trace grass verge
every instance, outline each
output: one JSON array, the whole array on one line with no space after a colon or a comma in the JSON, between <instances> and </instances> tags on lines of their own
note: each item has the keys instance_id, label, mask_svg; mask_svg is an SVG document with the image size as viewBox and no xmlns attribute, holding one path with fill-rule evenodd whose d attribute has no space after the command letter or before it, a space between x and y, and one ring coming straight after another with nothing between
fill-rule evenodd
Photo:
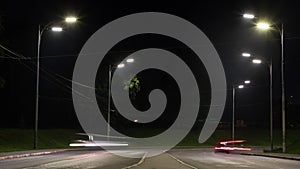
<instances>
[{"instance_id":1,"label":"grass verge","mask_svg":"<svg viewBox=\"0 0 300 169\"><path fill-rule=\"evenodd\" d=\"M32 149L33 145L33 130L23 129L0 129L0 152L17 151L24 150L28 150ZM80 132L79 130L63 129L51 129L47 130L39 130L38 139L38 149L63 148L69 148L69 143L74 140L81 139L86 139L85 137L76 135L76 133ZM247 140L244 146L263 146L268 147L270 144L269 130L253 129L236 129L235 139L240 139ZM214 133L205 143L201 144L198 143L198 139L200 131L192 131L176 146L213 146L217 143L222 140L231 140L231 130L216 130ZM286 141L287 149L287 153L300 154L300 129L291 129L287 131L287 137ZM281 130L274 130L274 147L278 149L281 145ZM136 129L135 132L140 133L145 133L145 131L140 129ZM146 132L151 132L150 130Z\"/></svg>"},{"instance_id":2,"label":"grass verge","mask_svg":"<svg viewBox=\"0 0 300 169\"><path fill-rule=\"evenodd\" d=\"M25 150L29 150L33 148L33 136L34 132L33 130L25 129L0 129L0 152L18 151ZM73 140L77 139L80 137L75 134L79 132L78 130L58 129L51 129L47 130L39 130L38 135L38 149L59 148L68 148L69 143Z\"/></svg>"}]
</instances>

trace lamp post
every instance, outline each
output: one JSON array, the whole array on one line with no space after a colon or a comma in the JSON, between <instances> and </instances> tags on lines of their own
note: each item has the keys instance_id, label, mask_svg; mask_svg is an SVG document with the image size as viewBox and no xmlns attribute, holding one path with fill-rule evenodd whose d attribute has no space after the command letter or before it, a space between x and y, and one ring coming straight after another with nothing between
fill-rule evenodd
<instances>
[{"instance_id":1,"label":"lamp post","mask_svg":"<svg viewBox=\"0 0 300 169\"><path fill-rule=\"evenodd\" d=\"M271 63L269 65L269 92L270 102L269 100L270 108L270 148L272 152L273 149L273 71L272 73L273 63L271 59Z\"/></svg>"},{"instance_id":2,"label":"lamp post","mask_svg":"<svg viewBox=\"0 0 300 169\"><path fill-rule=\"evenodd\" d=\"M268 65L269 73L269 96L270 112L270 149L273 150L273 79L272 66L273 68L272 58L269 63L266 65ZM258 59L254 59L253 58L252 63L257 64L261 64L262 62L262 61Z\"/></svg>"},{"instance_id":3,"label":"lamp post","mask_svg":"<svg viewBox=\"0 0 300 169\"><path fill-rule=\"evenodd\" d=\"M123 63L121 63L116 66L109 64L108 71L108 103L107 120L107 135L108 141L110 136L110 132L111 114L111 87L112 73L112 69L115 68L121 68L125 67L125 64ZM133 63L134 61L134 59L130 58L129 57L126 61L126 63Z\"/></svg>"},{"instance_id":4,"label":"lamp post","mask_svg":"<svg viewBox=\"0 0 300 169\"><path fill-rule=\"evenodd\" d=\"M111 104L110 105L111 97L111 81L112 67L113 66L109 65L108 78L108 107L107 122L107 136L109 140L110 132L110 116L111 106L110 108Z\"/></svg>"},{"instance_id":5,"label":"lamp post","mask_svg":"<svg viewBox=\"0 0 300 169\"><path fill-rule=\"evenodd\" d=\"M282 150L285 154L286 150L286 128L285 121L286 123L285 114L286 116L285 107L285 87L284 70L284 31L283 24L281 24L281 28L280 32L281 38L281 82L282 104Z\"/></svg>"},{"instance_id":6,"label":"lamp post","mask_svg":"<svg viewBox=\"0 0 300 169\"><path fill-rule=\"evenodd\" d=\"M269 70L269 95L270 117L270 149L273 150L273 90L273 80L272 66L273 68L272 57L270 61L267 65ZM248 53L242 53L242 56L251 59L252 57L252 63L256 64L260 64L263 62L259 59L253 59L253 57Z\"/></svg>"},{"instance_id":7,"label":"lamp post","mask_svg":"<svg viewBox=\"0 0 300 169\"><path fill-rule=\"evenodd\" d=\"M285 100L285 81L284 66L285 68L284 61L284 25L285 24L281 23L280 27L276 25L273 26L276 28L280 35L281 54L281 100L282 118L282 150L284 154L286 151L286 119ZM266 22L258 22L256 25L258 29L265 30L269 30L271 27L271 25ZM254 14L252 18L248 17L245 17L245 14L242 16L247 19L255 19Z\"/></svg>"},{"instance_id":8,"label":"lamp post","mask_svg":"<svg viewBox=\"0 0 300 169\"><path fill-rule=\"evenodd\" d=\"M34 129L34 141L33 148L36 149L38 144L38 128L39 110L39 86L40 68L40 57L41 43L42 37L44 32L48 30L56 22L51 22L42 27L39 23L38 28L38 33L37 52L37 56L36 81L36 89L35 104ZM73 23L77 21L78 20L74 17L68 17L64 20L68 23ZM51 30L55 32L60 32L64 29L61 27L58 27L56 26L51 28Z\"/></svg>"},{"instance_id":9,"label":"lamp post","mask_svg":"<svg viewBox=\"0 0 300 169\"><path fill-rule=\"evenodd\" d=\"M233 140L236 138L234 137L235 133L235 128L234 124L235 118L235 86L233 86L232 93L232 99L233 97L232 101L233 99L232 108L233 108L232 113L232 140Z\"/></svg>"},{"instance_id":10,"label":"lamp post","mask_svg":"<svg viewBox=\"0 0 300 169\"><path fill-rule=\"evenodd\" d=\"M235 103L236 95L235 97L236 92L236 88L241 89L245 88L244 87L244 85L233 85L232 90L232 140L235 140L235 122L234 124L235 120ZM250 80L245 80L244 82L245 84L249 84L250 82Z\"/></svg>"}]
</instances>

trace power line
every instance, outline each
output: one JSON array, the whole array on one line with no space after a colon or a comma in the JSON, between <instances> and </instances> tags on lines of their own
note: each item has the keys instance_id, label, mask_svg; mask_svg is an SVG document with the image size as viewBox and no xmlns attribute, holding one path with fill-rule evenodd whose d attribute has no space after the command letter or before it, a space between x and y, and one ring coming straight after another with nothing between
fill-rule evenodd
<instances>
[{"instance_id":1,"label":"power line","mask_svg":"<svg viewBox=\"0 0 300 169\"><path fill-rule=\"evenodd\" d=\"M7 59L20 60L20 58L14 57L10 57L0 56L1 59Z\"/></svg>"},{"instance_id":2,"label":"power line","mask_svg":"<svg viewBox=\"0 0 300 169\"><path fill-rule=\"evenodd\" d=\"M63 85L62 86L67 88L73 92L87 99L91 99L80 92L65 84L60 80L52 75L47 71L42 68L40 68L44 73L50 77L55 80L55 81L51 81L50 79L43 77L41 78L44 78L49 81L53 83L56 83L54 82L56 81L59 85ZM21 61L21 60L25 58L26 60L28 59L24 57L24 56L12 51L7 48L6 48L0 44L0 47L12 54L18 57L14 57L8 54L4 54L9 58L14 59L19 61L19 63L23 65L31 71L35 73L36 73L36 70L33 69ZM35 63L31 61L30 63L34 65L36 68L36 64Z\"/></svg>"},{"instance_id":3,"label":"power line","mask_svg":"<svg viewBox=\"0 0 300 169\"><path fill-rule=\"evenodd\" d=\"M0 44L0 47L6 51L20 58L21 59L28 59L22 55L15 52L7 48Z\"/></svg>"}]
</instances>

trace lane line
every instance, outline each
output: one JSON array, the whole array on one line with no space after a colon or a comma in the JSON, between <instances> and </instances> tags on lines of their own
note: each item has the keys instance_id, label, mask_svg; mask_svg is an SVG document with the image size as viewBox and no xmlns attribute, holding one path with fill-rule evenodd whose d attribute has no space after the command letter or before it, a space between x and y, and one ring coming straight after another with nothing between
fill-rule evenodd
<instances>
[{"instance_id":1,"label":"lane line","mask_svg":"<svg viewBox=\"0 0 300 169\"><path fill-rule=\"evenodd\" d=\"M172 158L183 165L184 165L190 168L194 169L198 169L198 168L186 163L175 157L168 153L165 154L167 154Z\"/></svg>"},{"instance_id":2,"label":"lane line","mask_svg":"<svg viewBox=\"0 0 300 169\"><path fill-rule=\"evenodd\" d=\"M123 169L129 169L133 167L139 166L140 165L144 162L147 155L147 153L145 153L139 162L135 164L122 168Z\"/></svg>"}]
</instances>

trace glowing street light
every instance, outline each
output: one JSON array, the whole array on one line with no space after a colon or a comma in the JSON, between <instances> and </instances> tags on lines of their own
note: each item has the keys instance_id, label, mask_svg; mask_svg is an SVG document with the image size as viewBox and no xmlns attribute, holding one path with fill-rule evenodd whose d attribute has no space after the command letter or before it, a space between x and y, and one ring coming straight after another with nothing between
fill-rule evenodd
<instances>
[{"instance_id":1,"label":"glowing street light","mask_svg":"<svg viewBox=\"0 0 300 169\"><path fill-rule=\"evenodd\" d=\"M111 89L112 73L112 69L118 68L120 69L125 67L125 64L123 63L121 63L115 66L110 64L109 63L108 74L108 96L107 100L108 98L107 117L107 137L109 141L110 137L110 133L111 119L111 112L113 112L113 110L111 110ZM128 63L130 63L134 62L134 59L133 58L129 58L125 61ZM139 122L136 120L134 120L134 122Z\"/></svg>"},{"instance_id":2,"label":"glowing street light","mask_svg":"<svg viewBox=\"0 0 300 169\"><path fill-rule=\"evenodd\" d=\"M243 89L244 87L244 85L233 85L232 92L232 140L236 139L235 138L235 122L234 124L235 120L235 107L236 91L237 87L239 89ZM245 80L244 82L245 84L249 84L250 82L250 80Z\"/></svg>"},{"instance_id":3,"label":"glowing street light","mask_svg":"<svg viewBox=\"0 0 300 169\"><path fill-rule=\"evenodd\" d=\"M263 30L267 30L271 28L269 23L265 22L258 22L256 25L258 29Z\"/></svg>"},{"instance_id":4,"label":"glowing street light","mask_svg":"<svg viewBox=\"0 0 300 169\"><path fill-rule=\"evenodd\" d=\"M261 64L263 62L259 59L254 59L253 58L252 63L257 64Z\"/></svg>"},{"instance_id":5,"label":"glowing street light","mask_svg":"<svg viewBox=\"0 0 300 169\"><path fill-rule=\"evenodd\" d=\"M256 17L252 14L246 13L242 15L244 16L243 17L246 19L254 19Z\"/></svg>"},{"instance_id":6,"label":"glowing street light","mask_svg":"<svg viewBox=\"0 0 300 169\"><path fill-rule=\"evenodd\" d=\"M38 132L39 106L39 83L40 61L40 55L41 43L43 35L44 32L49 30L51 26L51 30L55 32L60 32L64 29L62 27L54 26L52 25L59 23L60 23L60 21L58 22L49 22L48 24L44 25L43 26L39 24L38 27L37 51L36 70L36 87L35 106L34 127L34 139L33 148L36 149L38 144ZM65 22L69 23L73 23L76 22L77 19L74 17L70 17L65 19Z\"/></svg>"},{"instance_id":7,"label":"glowing street light","mask_svg":"<svg viewBox=\"0 0 300 169\"><path fill-rule=\"evenodd\" d=\"M122 68L126 65L122 63L118 65L117 68Z\"/></svg>"},{"instance_id":8,"label":"glowing street light","mask_svg":"<svg viewBox=\"0 0 300 169\"><path fill-rule=\"evenodd\" d=\"M242 56L245 57L251 57L251 54L249 53L244 52L243 54L242 52Z\"/></svg>"},{"instance_id":9,"label":"glowing street light","mask_svg":"<svg viewBox=\"0 0 300 169\"><path fill-rule=\"evenodd\" d=\"M74 23L78 20L77 19L76 17L66 17L65 20L65 22L70 23Z\"/></svg>"},{"instance_id":10,"label":"glowing street light","mask_svg":"<svg viewBox=\"0 0 300 169\"><path fill-rule=\"evenodd\" d=\"M252 82L249 80L245 80L244 83L246 84L250 84Z\"/></svg>"},{"instance_id":11,"label":"glowing street light","mask_svg":"<svg viewBox=\"0 0 300 169\"><path fill-rule=\"evenodd\" d=\"M111 125L110 126L111 117L110 119L111 113L112 112L114 111L112 110L111 109L110 103L111 101L111 87L112 73L112 69L118 68L119 69L126 67L124 63L121 63L115 66L110 64L109 63L108 70L108 96L107 100L108 98L107 104L108 102L107 107L107 127L106 132L108 140L110 139L110 127ZM128 63L130 63L134 62L134 59L133 58L129 58L125 61ZM134 122L138 123L138 120L134 120Z\"/></svg>"},{"instance_id":12,"label":"glowing street light","mask_svg":"<svg viewBox=\"0 0 300 169\"><path fill-rule=\"evenodd\" d=\"M52 27L51 30L55 32L61 32L63 30L62 27Z\"/></svg>"},{"instance_id":13,"label":"glowing street light","mask_svg":"<svg viewBox=\"0 0 300 169\"><path fill-rule=\"evenodd\" d=\"M282 152L285 153L286 151L286 110L285 91L285 75L284 71L285 67L284 60L285 60L284 55L284 25L282 22L279 27L279 25L272 26L278 31L278 32L280 36L281 54L281 103L282 123ZM256 25L258 29L264 30L268 30L272 28L267 22L258 22ZM272 108L271 106L270 113L271 111L270 118L270 130L271 146L271 150L273 150L273 143L272 118ZM270 74L270 90L272 90L272 79L272 75ZM270 67L270 73L273 73L272 72L272 62L269 67ZM272 93L273 92L270 92L270 96ZM270 103L272 103L271 101L270 99Z\"/></svg>"},{"instance_id":14,"label":"glowing street light","mask_svg":"<svg viewBox=\"0 0 300 169\"><path fill-rule=\"evenodd\" d=\"M273 95L273 79L272 81L273 77L272 68L273 67L272 58L271 60L268 64L266 61L266 65L268 66L269 70L269 88L270 92L269 90L270 98L269 96L270 102L269 100L270 106L270 149L273 150L273 99L272 101ZM252 62L255 64L261 64L262 62L261 60L257 59L252 59ZM245 81L245 83L246 85L248 81ZM250 58L249 56L250 60L252 57ZM250 84L250 81L249 82Z\"/></svg>"},{"instance_id":15,"label":"glowing street light","mask_svg":"<svg viewBox=\"0 0 300 169\"><path fill-rule=\"evenodd\" d=\"M134 62L134 59L130 58L126 60L127 63L131 63Z\"/></svg>"}]
</instances>

